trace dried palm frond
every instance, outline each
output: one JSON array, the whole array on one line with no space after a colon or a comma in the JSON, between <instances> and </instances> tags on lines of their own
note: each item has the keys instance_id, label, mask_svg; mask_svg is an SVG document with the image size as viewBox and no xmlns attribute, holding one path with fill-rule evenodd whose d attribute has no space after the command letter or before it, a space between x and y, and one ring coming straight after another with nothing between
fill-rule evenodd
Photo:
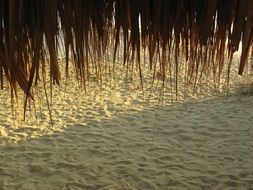
<instances>
[{"instance_id":1,"label":"dried palm frond","mask_svg":"<svg viewBox=\"0 0 253 190\"><path fill-rule=\"evenodd\" d=\"M211 73L215 80L219 81L224 69L224 60L227 56L230 61L226 72L229 77L233 55L239 48L240 43L242 44L241 57L238 73L243 74L244 68L253 43L253 0L137 0L35 0L0 0L0 81L2 88L4 76L15 93L18 85L23 90L27 97L32 97L31 87L40 81L41 69L41 60L49 60L49 70L52 84L60 84L61 76L58 60L59 40L63 40L63 50L66 61L66 76L68 76L68 67L72 56L75 67L77 77L85 87L90 74L90 68L94 67L97 75L101 75L102 63L98 61L107 56L112 56L115 63L117 52L123 50L122 62L127 68L127 72L132 72L133 64L136 63L143 89L142 73L141 52L147 50L149 55L149 69L157 69L155 59L160 65L160 71L164 85L168 71L175 73L176 94L178 91L178 75L182 64L179 60L180 55L185 58L184 67L188 76L186 80L195 82L205 74ZM114 48L112 53L106 50Z\"/></svg>"}]
</instances>

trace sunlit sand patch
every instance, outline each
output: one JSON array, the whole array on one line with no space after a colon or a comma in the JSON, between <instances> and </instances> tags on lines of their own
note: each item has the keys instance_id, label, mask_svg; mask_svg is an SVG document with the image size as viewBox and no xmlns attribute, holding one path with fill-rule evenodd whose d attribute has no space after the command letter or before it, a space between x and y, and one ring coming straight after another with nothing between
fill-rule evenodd
<instances>
[{"instance_id":1,"label":"sunlit sand patch","mask_svg":"<svg viewBox=\"0 0 253 190\"><path fill-rule=\"evenodd\" d=\"M167 77L164 89L162 87L162 80L158 77L153 78L153 72L146 68L143 69L144 92L141 91L138 71L132 73L133 80L126 81L126 73L123 66L116 65L117 73L111 78L105 68L104 72L108 74L102 79L102 83L97 83L96 76L90 78L87 84L87 91L85 91L75 79L74 68L70 67L70 76L65 84L66 79L63 77L61 86L55 86L50 92L50 85L47 83L47 92L49 99L49 105L50 109L48 109L48 103L45 97L45 92L41 83L34 90L35 101L30 100L26 112L26 120L23 121L24 116L22 98L23 97L21 91L19 101L15 99L11 100L7 85L1 93L1 119L2 123L1 130L1 136L8 140L17 142L27 138L34 138L48 134L65 130L68 126L80 123L84 126L90 123L107 119L109 120L121 115L129 115L140 112L144 109L156 109L161 106L170 106L175 103L203 101L227 95L227 92L232 95L238 91L243 94L250 94L250 78L251 72L246 77L238 76L236 72L236 66L232 70L230 78L230 88L226 90L226 80L221 81L220 88L215 87L211 78L204 79L194 87L189 84L189 87L185 85L184 69L180 70L182 72L179 76L179 90L178 97L175 96L175 86L171 85L175 83L174 79ZM62 67L62 73L64 73L64 67ZM50 112L52 117L50 119ZM52 118L53 124L51 123Z\"/></svg>"}]
</instances>

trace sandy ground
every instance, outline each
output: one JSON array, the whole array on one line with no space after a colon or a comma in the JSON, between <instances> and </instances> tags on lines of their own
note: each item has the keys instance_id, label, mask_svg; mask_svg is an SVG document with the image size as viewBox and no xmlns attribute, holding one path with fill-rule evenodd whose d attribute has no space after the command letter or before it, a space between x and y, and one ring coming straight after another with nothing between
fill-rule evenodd
<instances>
[{"instance_id":1,"label":"sandy ground","mask_svg":"<svg viewBox=\"0 0 253 190\"><path fill-rule=\"evenodd\" d=\"M50 125L48 112L43 95L37 93L36 111L29 113L25 123L20 120L13 122L11 107L11 102L8 91L1 91L0 122L0 190L16 190L52 190L60 189L70 190L85 189L116 190L183 189L253 189L253 92L238 90L227 97L221 96L212 96L206 97L202 92L202 98L192 98L185 102L179 101L172 104L169 99L162 104L158 101L160 97L150 93L143 94L134 86L125 87L123 83L113 81L99 87L91 87L87 94L80 90L73 81L69 81L66 93L64 85L54 90L53 95L52 115L55 125Z\"/></svg>"}]
</instances>

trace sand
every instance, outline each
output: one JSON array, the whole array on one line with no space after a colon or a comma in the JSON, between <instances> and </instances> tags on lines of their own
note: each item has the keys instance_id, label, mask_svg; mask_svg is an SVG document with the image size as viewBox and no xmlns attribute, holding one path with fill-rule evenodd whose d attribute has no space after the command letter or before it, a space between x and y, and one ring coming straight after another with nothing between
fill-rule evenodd
<instances>
[{"instance_id":1,"label":"sand","mask_svg":"<svg viewBox=\"0 0 253 190\"><path fill-rule=\"evenodd\" d=\"M39 93L36 95L38 99L35 105L36 112L31 103L31 112L27 111L27 121L25 122L18 118L13 122L10 97L8 91L1 91L0 122L0 190L7 190L41 190L63 190L92 189L114 190L185 189L253 189L253 93L244 89L238 88L227 96L221 95L211 95L204 92L197 97L193 96L186 101L182 100L172 103L171 99L164 97L165 101L161 103L161 98L155 93L147 93L143 96L139 89L138 84L126 86L123 81L112 80L98 87L90 83L90 90L86 93L78 87L72 78L68 83L66 92L64 84L53 91L52 117L54 121L53 127L49 121L49 115L44 96ZM16 115L23 115L17 111Z\"/></svg>"}]
</instances>

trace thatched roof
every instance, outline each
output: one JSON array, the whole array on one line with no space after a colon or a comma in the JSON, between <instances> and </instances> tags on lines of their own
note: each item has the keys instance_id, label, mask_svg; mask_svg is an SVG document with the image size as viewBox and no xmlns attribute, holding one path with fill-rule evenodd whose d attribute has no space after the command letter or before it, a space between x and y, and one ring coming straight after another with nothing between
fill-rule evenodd
<instances>
[{"instance_id":1,"label":"thatched roof","mask_svg":"<svg viewBox=\"0 0 253 190\"><path fill-rule=\"evenodd\" d=\"M140 62L140 51L146 49L148 53L151 67L158 47L162 52L161 66L164 73L170 64L174 64L177 73L178 63L177 57L179 53L184 56L190 73L194 71L198 72L198 62L214 62L217 67L217 74L221 73L225 55L231 60L234 52L238 50L240 42L242 46L241 57L238 73L242 74L250 51L252 47L253 29L253 0L247 0L35 0L0 0L0 17L1 21L0 32L0 82L3 83L4 75L15 92L17 83L28 96L32 84L39 82L41 68L45 67L44 60L49 59L51 81L60 84L60 72L57 60L58 54L59 41L63 40L67 71L70 55L74 57L74 63L81 80L85 81L88 77L89 61L90 56L98 58L105 56L107 48L114 48L114 59L120 46L124 48L122 62L124 63L132 59L136 59L137 63ZM175 63L169 63L165 57L172 53L175 57ZM139 71L142 77L140 64Z\"/></svg>"}]
</instances>

